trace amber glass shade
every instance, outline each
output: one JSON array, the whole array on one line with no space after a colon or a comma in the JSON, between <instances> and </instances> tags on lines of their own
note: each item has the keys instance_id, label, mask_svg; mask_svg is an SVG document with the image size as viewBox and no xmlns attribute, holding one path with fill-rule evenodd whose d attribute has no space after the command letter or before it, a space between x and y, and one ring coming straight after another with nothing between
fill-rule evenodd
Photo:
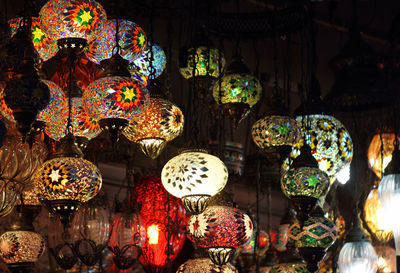
<instances>
[{"instance_id":1,"label":"amber glass shade","mask_svg":"<svg viewBox=\"0 0 400 273\"><path fill-rule=\"evenodd\" d=\"M373 171L377 177L381 178L383 171L392 159L392 153L394 150L394 141L395 137L394 133L382 133L380 134L375 134L372 139L369 146L368 151L368 160L369 166ZM383 159L382 161L381 154L383 154Z\"/></svg>"}]
</instances>

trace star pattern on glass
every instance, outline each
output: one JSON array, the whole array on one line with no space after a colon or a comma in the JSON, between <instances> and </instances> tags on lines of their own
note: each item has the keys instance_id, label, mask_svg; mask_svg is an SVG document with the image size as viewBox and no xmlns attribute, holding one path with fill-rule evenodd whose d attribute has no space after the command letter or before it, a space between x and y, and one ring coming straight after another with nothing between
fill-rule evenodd
<instances>
[{"instance_id":1,"label":"star pattern on glass","mask_svg":"<svg viewBox=\"0 0 400 273\"><path fill-rule=\"evenodd\" d=\"M52 182L57 182L61 176L59 173L59 170L52 170L50 175L48 176L51 178Z\"/></svg>"}]
</instances>

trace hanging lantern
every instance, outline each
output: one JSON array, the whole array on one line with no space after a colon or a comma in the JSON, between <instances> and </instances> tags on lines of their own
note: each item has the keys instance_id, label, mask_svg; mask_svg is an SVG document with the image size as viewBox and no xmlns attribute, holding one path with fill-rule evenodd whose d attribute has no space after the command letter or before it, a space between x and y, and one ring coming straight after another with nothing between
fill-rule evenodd
<instances>
[{"instance_id":1,"label":"hanging lantern","mask_svg":"<svg viewBox=\"0 0 400 273\"><path fill-rule=\"evenodd\" d=\"M144 154L154 159L156 159L168 142L172 140L181 134L183 130L184 118L182 111L176 106L166 99L165 99L158 95L154 95L152 88L159 88L153 85L154 86L149 86L151 97L149 106L141 113L136 116L125 129L123 133L127 139L138 144Z\"/></svg>"},{"instance_id":2,"label":"hanging lantern","mask_svg":"<svg viewBox=\"0 0 400 273\"><path fill-rule=\"evenodd\" d=\"M228 177L228 172L226 167L222 161L217 157L209 154L204 151L186 150L168 161L162 170L161 177L164 188L171 194L181 199L186 209L193 214L200 213L207 207L208 199L222 190L226 185Z\"/></svg>"},{"instance_id":3,"label":"hanging lantern","mask_svg":"<svg viewBox=\"0 0 400 273\"><path fill-rule=\"evenodd\" d=\"M164 70L166 66L166 56L162 48L158 45L154 43L153 44L147 43L147 45L142 54L142 55L131 63L130 63L128 68L133 78L138 78L149 77L150 81L160 76ZM152 62L150 62L151 58L152 54L153 58ZM150 54L150 47L152 52ZM153 65L150 67L150 63Z\"/></svg>"},{"instance_id":4,"label":"hanging lantern","mask_svg":"<svg viewBox=\"0 0 400 273\"><path fill-rule=\"evenodd\" d=\"M189 238L196 246L208 249L209 256L213 263L221 266L229 261L233 254L235 249L242 246L251 238L253 231L253 225L250 217L243 213L239 209L223 206L209 206L205 211L200 214L191 216L188 223Z\"/></svg>"},{"instance_id":5,"label":"hanging lantern","mask_svg":"<svg viewBox=\"0 0 400 273\"><path fill-rule=\"evenodd\" d=\"M318 271L320 262L326 254L326 250L335 242L338 233L337 228L333 222L324 217L324 213L320 207L318 206L310 215L309 219L305 221L302 227L297 223L291 226L289 233L292 240L296 241L296 245L305 261L307 262L307 269L312 273Z\"/></svg>"},{"instance_id":6,"label":"hanging lantern","mask_svg":"<svg viewBox=\"0 0 400 273\"><path fill-rule=\"evenodd\" d=\"M286 246L288 242L289 238L289 229L291 225L295 222L296 218L296 212L292 209L288 208L287 212L286 213L281 220L280 224L277 230L276 238L277 239L272 242L274 246L277 251L282 252L286 250Z\"/></svg>"},{"instance_id":7,"label":"hanging lantern","mask_svg":"<svg viewBox=\"0 0 400 273\"><path fill-rule=\"evenodd\" d=\"M11 213L18 200L19 194L19 189L18 185L7 180L0 180L0 217L2 217L6 216Z\"/></svg>"},{"instance_id":8,"label":"hanging lantern","mask_svg":"<svg viewBox=\"0 0 400 273\"><path fill-rule=\"evenodd\" d=\"M369 166L378 178L382 178L383 171L387 166L390 162L392 158L392 153L394 150L394 144L395 134L391 133L381 132L382 133L375 134L372 139L369 145L368 152L368 158ZM383 161L381 156L383 152Z\"/></svg>"},{"instance_id":9,"label":"hanging lantern","mask_svg":"<svg viewBox=\"0 0 400 273\"><path fill-rule=\"evenodd\" d=\"M193 78L193 70L195 77L204 77L209 76L214 78L218 78L220 76L224 69L226 62L225 58L222 52L217 49L218 48L203 46L199 46L195 48L189 48L186 53L187 57L184 67L179 68L181 75L186 79Z\"/></svg>"},{"instance_id":10,"label":"hanging lantern","mask_svg":"<svg viewBox=\"0 0 400 273\"><path fill-rule=\"evenodd\" d=\"M371 243L368 235L361 225L360 218L358 212L356 218L354 221L353 226L346 237L346 241L344 245L340 251L338 261L339 268L341 273L352 273L356 272L375 273L378 268L378 257Z\"/></svg>"},{"instance_id":11,"label":"hanging lantern","mask_svg":"<svg viewBox=\"0 0 400 273\"><path fill-rule=\"evenodd\" d=\"M120 53L121 57L131 62L140 57L147 43L145 34L142 28L133 22L126 20L118 19L118 27L119 31L118 35L119 39ZM103 60L111 58L114 53L116 45L115 37L117 20L113 19L114 20L106 20L102 29L96 36L96 39L89 43L88 51L84 53L90 60L98 64Z\"/></svg>"},{"instance_id":12,"label":"hanging lantern","mask_svg":"<svg viewBox=\"0 0 400 273\"><path fill-rule=\"evenodd\" d=\"M31 28L32 40L34 47L36 51L39 55L42 61L44 62L50 59L55 56L58 51L57 43L53 40L48 38L46 34L44 33L40 24L39 18L32 17L32 23ZM17 33L18 29L21 25L24 17L17 17L19 18L14 18L8 21L10 29L11 37L13 37Z\"/></svg>"},{"instance_id":13,"label":"hanging lantern","mask_svg":"<svg viewBox=\"0 0 400 273\"><path fill-rule=\"evenodd\" d=\"M103 196L103 200L100 198L94 198L85 203L78 211L74 217L71 225L74 236L74 250L79 259L87 266L93 266L97 264L102 257L102 253L107 245L110 234L110 226L106 201Z\"/></svg>"},{"instance_id":14,"label":"hanging lantern","mask_svg":"<svg viewBox=\"0 0 400 273\"><path fill-rule=\"evenodd\" d=\"M249 70L243 62L240 56L233 56L233 62L228 66L227 70L221 80L215 83L213 89L213 96L215 101L222 106L224 112L232 121L236 129L239 123L249 112L250 108L256 104L260 100L262 92L262 88L258 79L252 75L251 75Z\"/></svg>"},{"instance_id":15,"label":"hanging lantern","mask_svg":"<svg viewBox=\"0 0 400 273\"><path fill-rule=\"evenodd\" d=\"M391 229L391 218L390 211L387 211L383 206L379 198L378 189L374 187L369 194L364 204L364 216L365 222L371 232L378 241L382 243L386 243L390 241L393 237Z\"/></svg>"},{"instance_id":16,"label":"hanging lantern","mask_svg":"<svg viewBox=\"0 0 400 273\"><path fill-rule=\"evenodd\" d=\"M309 273L309 272L306 265L300 256L298 249L295 247L294 243L290 238L286 249L286 250L279 255L279 263L273 265L269 272L272 273L272 272L277 273Z\"/></svg>"},{"instance_id":17,"label":"hanging lantern","mask_svg":"<svg viewBox=\"0 0 400 273\"><path fill-rule=\"evenodd\" d=\"M142 220L138 213L131 211L125 211L123 212L118 212L114 217L112 222L110 239L108 245L109 250L113 253L114 262L119 269L125 270L132 266L137 260L141 253L146 238L145 229Z\"/></svg>"},{"instance_id":18,"label":"hanging lantern","mask_svg":"<svg viewBox=\"0 0 400 273\"><path fill-rule=\"evenodd\" d=\"M12 223L11 228L0 236L0 256L8 266L11 272L32 272L35 266L35 263L44 252L45 248L45 242L41 235L35 232L32 223L32 218L29 210L22 209Z\"/></svg>"},{"instance_id":19,"label":"hanging lantern","mask_svg":"<svg viewBox=\"0 0 400 273\"><path fill-rule=\"evenodd\" d=\"M133 198L132 203L140 207L140 213L146 233L146 240L139 260L145 271L149 273L165 272L166 267L170 265L178 255L182 249L186 239L185 232L187 221L186 213L181 201L177 198L170 196L163 186L159 177L142 177L136 183L132 191Z\"/></svg>"},{"instance_id":20,"label":"hanging lantern","mask_svg":"<svg viewBox=\"0 0 400 273\"><path fill-rule=\"evenodd\" d=\"M184 263L180 265L176 273L196 273L200 272L207 273L238 273L238 271L233 265L229 263L220 267L216 265L208 258L197 258L193 259L188 260Z\"/></svg>"},{"instance_id":21,"label":"hanging lantern","mask_svg":"<svg viewBox=\"0 0 400 273\"><path fill-rule=\"evenodd\" d=\"M318 163L311 154L311 150L308 145L304 145L301 149L301 156L295 159L290 169L282 175L281 182L281 187L283 192L290 200L293 207L297 213L297 217L301 223L308 219L309 212L316 206L318 199L325 197L329 190L330 183L328 175L318 168Z\"/></svg>"},{"instance_id":22,"label":"hanging lantern","mask_svg":"<svg viewBox=\"0 0 400 273\"><path fill-rule=\"evenodd\" d=\"M82 202L85 202L96 196L100 189L102 184L102 178L98 168L89 161L82 158L83 154L75 144L72 134L68 134L61 142L60 148L53 158L45 162L40 169L36 171L34 179L35 187L36 191L41 199L45 200L53 211L59 214L64 224L69 222L71 214L76 211Z\"/></svg>"},{"instance_id":23,"label":"hanging lantern","mask_svg":"<svg viewBox=\"0 0 400 273\"><path fill-rule=\"evenodd\" d=\"M45 34L51 39L57 41L59 48L62 49L82 50L86 45L86 41L91 42L103 28L106 20L106 15L105 11L101 5L95 1L91 0L49 0L42 8L39 13L40 23Z\"/></svg>"},{"instance_id":24,"label":"hanging lantern","mask_svg":"<svg viewBox=\"0 0 400 273\"><path fill-rule=\"evenodd\" d=\"M260 230L257 238L257 250L256 252L258 256L263 256L269 248L270 244L269 234L262 230ZM240 252L241 254L250 255L254 255L256 244L256 231L254 231L250 241L249 241L241 247L241 251Z\"/></svg>"},{"instance_id":25,"label":"hanging lantern","mask_svg":"<svg viewBox=\"0 0 400 273\"><path fill-rule=\"evenodd\" d=\"M91 83L86 89L83 96L83 101L89 114L93 119L98 120L101 127L104 130L110 131L113 144L117 141L118 135L128 124L129 121L137 114L141 112L148 106L149 100L149 95L147 89L138 82L132 80L126 67L127 61L123 59L116 53L112 58L102 61L105 70L103 77Z\"/></svg>"}]
</instances>

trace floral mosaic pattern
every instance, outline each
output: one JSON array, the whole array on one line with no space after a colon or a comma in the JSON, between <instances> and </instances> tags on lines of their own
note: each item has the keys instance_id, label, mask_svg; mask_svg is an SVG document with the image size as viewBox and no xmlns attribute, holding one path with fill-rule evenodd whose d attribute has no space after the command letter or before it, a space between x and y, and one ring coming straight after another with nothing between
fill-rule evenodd
<instances>
[{"instance_id":1,"label":"floral mosaic pattern","mask_svg":"<svg viewBox=\"0 0 400 273\"><path fill-rule=\"evenodd\" d=\"M260 100L262 92L262 88L260 83L257 78L251 75L247 74L227 74L222 77L221 82L217 81L213 88L213 96L216 102L220 104L235 103L244 103L252 107Z\"/></svg>"},{"instance_id":2,"label":"floral mosaic pattern","mask_svg":"<svg viewBox=\"0 0 400 273\"><path fill-rule=\"evenodd\" d=\"M299 263L279 263L271 268L270 273L309 273L309 271L307 269L305 264Z\"/></svg>"},{"instance_id":3,"label":"floral mosaic pattern","mask_svg":"<svg viewBox=\"0 0 400 273\"><path fill-rule=\"evenodd\" d=\"M93 40L98 32L101 31L106 20L106 12L100 4L93 0L49 0L42 8L39 13L40 23L44 31L51 39L58 40L64 38L82 38L89 41Z\"/></svg>"},{"instance_id":4,"label":"floral mosaic pattern","mask_svg":"<svg viewBox=\"0 0 400 273\"><path fill-rule=\"evenodd\" d=\"M57 43L53 40L48 38L46 34L44 33L40 24L39 18L32 17L32 24L31 28L32 34L32 39L34 47L37 52L42 60L46 61L53 57L58 51ZM10 32L12 38L17 32L19 27L21 26L23 18L19 17L9 20Z\"/></svg>"},{"instance_id":5,"label":"floral mosaic pattern","mask_svg":"<svg viewBox=\"0 0 400 273\"><path fill-rule=\"evenodd\" d=\"M45 249L45 242L41 235L35 232L27 231L8 231L0 236L0 255L3 260L7 263L36 262L43 253Z\"/></svg>"},{"instance_id":6,"label":"floral mosaic pattern","mask_svg":"<svg viewBox=\"0 0 400 273\"><path fill-rule=\"evenodd\" d=\"M124 131L124 135L131 141L135 142L138 140L148 138L160 138L166 141L171 141L182 133L183 129L184 117L182 111L176 106L167 100L159 98L151 98L149 106L142 113L138 114Z\"/></svg>"},{"instance_id":7,"label":"floral mosaic pattern","mask_svg":"<svg viewBox=\"0 0 400 273\"><path fill-rule=\"evenodd\" d=\"M83 102L89 115L94 119L97 120L108 118L120 118L130 120L137 114L143 111L143 109L149 104L149 94L147 88L143 86L138 82L134 81L127 77L114 76L116 77L105 77L95 81L88 86L85 91L83 97Z\"/></svg>"},{"instance_id":8,"label":"floral mosaic pattern","mask_svg":"<svg viewBox=\"0 0 400 273\"><path fill-rule=\"evenodd\" d=\"M228 177L228 172L226 166L218 157L202 152L184 152L169 160L162 170L161 177L164 188L171 194L179 198L190 195L208 195L212 196L218 193L225 187Z\"/></svg>"},{"instance_id":9,"label":"floral mosaic pattern","mask_svg":"<svg viewBox=\"0 0 400 273\"><path fill-rule=\"evenodd\" d=\"M189 220L188 227L188 237L196 246L204 248L218 247L237 248L245 244L251 237L253 233L253 225L249 216L243 213L238 209L232 207L222 206L210 206L202 213L198 215L192 215Z\"/></svg>"},{"instance_id":10,"label":"floral mosaic pattern","mask_svg":"<svg viewBox=\"0 0 400 273\"><path fill-rule=\"evenodd\" d=\"M259 120L253 125L251 133L253 140L257 146L263 149L276 146L293 146L299 139L301 135L301 126L297 121L293 119L288 116L284 116L272 115Z\"/></svg>"},{"instance_id":11,"label":"floral mosaic pattern","mask_svg":"<svg viewBox=\"0 0 400 273\"><path fill-rule=\"evenodd\" d=\"M149 42L147 46L140 57L135 60L130 64L128 68L131 74L134 75L140 74L140 77L149 77L149 79L154 79L158 77L164 70L166 66L166 56L162 48L158 45L154 43L152 46ZM150 47L153 53L153 58L152 67L150 67L150 59L151 61ZM154 76L151 75L153 71Z\"/></svg>"},{"instance_id":12,"label":"floral mosaic pattern","mask_svg":"<svg viewBox=\"0 0 400 273\"><path fill-rule=\"evenodd\" d=\"M296 241L296 245L298 248L307 247L314 247L329 248L335 241L337 237L338 233L337 228L333 222L324 217L311 217L305 221L302 230L298 222L294 223L290 228L289 233L290 239Z\"/></svg>"},{"instance_id":13,"label":"floral mosaic pattern","mask_svg":"<svg viewBox=\"0 0 400 273\"><path fill-rule=\"evenodd\" d=\"M90 140L100 134L101 130L100 126L96 120L89 116L84 106L81 98L72 98L71 118L72 132L75 136L84 137ZM55 140L59 140L66 135L66 131L68 115L68 103L63 108L60 114L56 117L52 123L47 124L45 132L51 138Z\"/></svg>"},{"instance_id":14,"label":"floral mosaic pattern","mask_svg":"<svg viewBox=\"0 0 400 273\"><path fill-rule=\"evenodd\" d=\"M320 169L328 174L332 182L335 180L336 176L340 171L351 163L353 155L353 145L349 133L342 123L332 116L324 115L311 115L304 117L299 116L295 119L301 122L304 118L304 122L308 124L309 128L308 132L306 132L304 127L302 128L303 134L307 135L306 140L307 144L311 147L314 158L318 161ZM290 155L291 160L300 155L300 149L304 144L304 139L302 139L297 143L295 144ZM289 167L289 160L286 160L282 166L286 171Z\"/></svg>"},{"instance_id":15,"label":"floral mosaic pattern","mask_svg":"<svg viewBox=\"0 0 400 273\"><path fill-rule=\"evenodd\" d=\"M237 269L231 264L229 263L220 267L214 264L213 263L209 258L197 258L195 259L191 259L180 265L176 273L196 273L200 272L207 273L238 273Z\"/></svg>"},{"instance_id":16,"label":"floral mosaic pattern","mask_svg":"<svg viewBox=\"0 0 400 273\"><path fill-rule=\"evenodd\" d=\"M51 81L47 80L42 80L47 86L49 88L50 94L50 101L46 107L46 108L39 112L37 116L37 120L46 122L47 123L51 123L55 120L57 115L59 115L61 111L66 105L66 101L64 93L62 89L55 83Z\"/></svg>"},{"instance_id":17,"label":"floral mosaic pattern","mask_svg":"<svg viewBox=\"0 0 400 273\"><path fill-rule=\"evenodd\" d=\"M34 178L35 188L39 196L47 200L59 200L66 199L75 200L83 202L90 200L92 197L96 196L100 189L102 184L102 178L100 172L97 167L87 160L80 158L65 157L63 158L56 158L46 161L41 168L37 170Z\"/></svg>"},{"instance_id":18,"label":"floral mosaic pattern","mask_svg":"<svg viewBox=\"0 0 400 273\"><path fill-rule=\"evenodd\" d=\"M188 54L187 65L186 67L180 69L180 73L185 79L189 79L193 77L193 69L195 65L195 76L210 76L216 78L220 76L223 71L226 64L225 58L222 52L215 48L210 48L203 46L195 48L190 48L187 53Z\"/></svg>"},{"instance_id":19,"label":"floral mosaic pattern","mask_svg":"<svg viewBox=\"0 0 400 273\"><path fill-rule=\"evenodd\" d=\"M118 19L119 27L119 37L120 55L125 59L132 62L141 56L142 52L146 46L147 43L146 36L142 28L133 22L126 20ZM99 32L95 40L90 43L86 52L86 56L92 61L98 64L103 60L111 58L116 50L116 42L115 38L116 28L116 19L105 21L104 27L101 32Z\"/></svg>"},{"instance_id":20,"label":"floral mosaic pattern","mask_svg":"<svg viewBox=\"0 0 400 273\"><path fill-rule=\"evenodd\" d=\"M289 198L295 196L304 196L313 197L317 199L325 196L328 192L330 185L330 183L328 175L319 169L315 168L304 167L296 169L291 169L284 173L281 178L281 187L284 194Z\"/></svg>"}]
</instances>

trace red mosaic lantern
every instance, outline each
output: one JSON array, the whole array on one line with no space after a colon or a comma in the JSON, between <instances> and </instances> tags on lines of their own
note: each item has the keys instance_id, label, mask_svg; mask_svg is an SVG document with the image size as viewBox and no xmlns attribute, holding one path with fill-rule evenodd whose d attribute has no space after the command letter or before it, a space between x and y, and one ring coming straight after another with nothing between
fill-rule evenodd
<instances>
[{"instance_id":1,"label":"red mosaic lantern","mask_svg":"<svg viewBox=\"0 0 400 273\"><path fill-rule=\"evenodd\" d=\"M143 224L146 230L146 239L145 244L142 250L142 254L139 260L146 272L156 273L165 271L167 266L177 257L183 246L186 238L185 233L187 222L187 218L185 210L182 203L179 199L168 194L163 187L159 177L142 177L136 184L132 192L133 200L140 208L140 217L142 218ZM170 230L169 247L168 244L168 230ZM170 218L170 223L168 226L168 215ZM168 207L168 195L169 197L169 210Z\"/></svg>"},{"instance_id":2,"label":"red mosaic lantern","mask_svg":"<svg viewBox=\"0 0 400 273\"><path fill-rule=\"evenodd\" d=\"M242 246L252 237L253 231L253 225L250 217L239 210L235 208L226 206L210 206L202 213L198 215L194 215L189 219L188 228L189 238L197 247L207 248L211 260L218 265L224 265L229 261L233 254L235 249Z\"/></svg>"}]
</instances>

